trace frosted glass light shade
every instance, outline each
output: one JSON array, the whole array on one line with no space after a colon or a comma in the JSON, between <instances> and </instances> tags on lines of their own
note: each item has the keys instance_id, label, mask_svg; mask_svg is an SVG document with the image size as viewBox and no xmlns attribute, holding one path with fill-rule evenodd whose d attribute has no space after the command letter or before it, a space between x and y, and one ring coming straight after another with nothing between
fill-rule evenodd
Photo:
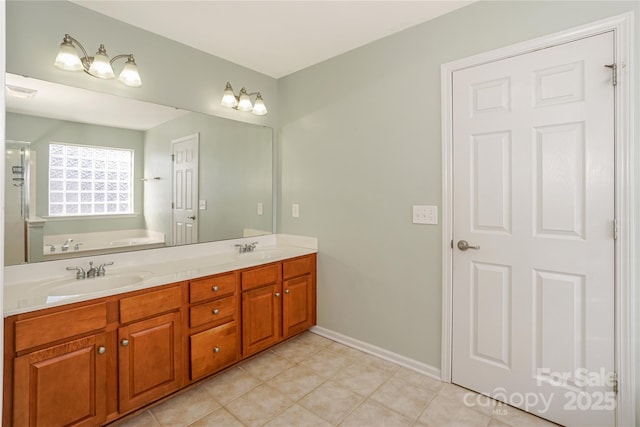
<instances>
[{"instance_id":1,"label":"frosted glass light shade","mask_svg":"<svg viewBox=\"0 0 640 427\"><path fill-rule=\"evenodd\" d=\"M92 75L99 78L106 79L111 79L116 78L108 56L104 47L104 45L100 45L100 47L94 58L88 71Z\"/></svg>"},{"instance_id":2,"label":"frosted glass light shade","mask_svg":"<svg viewBox=\"0 0 640 427\"><path fill-rule=\"evenodd\" d=\"M118 78L119 81L128 86L133 87L141 87L142 85L140 76L138 72L137 66L135 62L132 57L129 57L122 70Z\"/></svg>"},{"instance_id":3,"label":"frosted glass light shade","mask_svg":"<svg viewBox=\"0 0 640 427\"><path fill-rule=\"evenodd\" d=\"M259 116L266 115L268 111L267 110L263 100L260 93L257 93L257 98L253 106L253 108L252 113Z\"/></svg>"},{"instance_id":4,"label":"frosted glass light shade","mask_svg":"<svg viewBox=\"0 0 640 427\"><path fill-rule=\"evenodd\" d=\"M226 107L233 108L237 106L238 105L238 101L236 98L232 88L230 84L228 82L225 88L221 102L221 105Z\"/></svg>"},{"instance_id":5,"label":"frosted glass light shade","mask_svg":"<svg viewBox=\"0 0 640 427\"><path fill-rule=\"evenodd\" d=\"M59 51L55 60L54 66L62 70L69 71L79 71L83 70L83 65L77 53L76 48L70 43L62 42Z\"/></svg>"},{"instance_id":6,"label":"frosted glass light shade","mask_svg":"<svg viewBox=\"0 0 640 427\"><path fill-rule=\"evenodd\" d=\"M237 107L239 111L247 112L252 110L253 106L249 97L244 87L241 90Z\"/></svg>"}]
</instances>

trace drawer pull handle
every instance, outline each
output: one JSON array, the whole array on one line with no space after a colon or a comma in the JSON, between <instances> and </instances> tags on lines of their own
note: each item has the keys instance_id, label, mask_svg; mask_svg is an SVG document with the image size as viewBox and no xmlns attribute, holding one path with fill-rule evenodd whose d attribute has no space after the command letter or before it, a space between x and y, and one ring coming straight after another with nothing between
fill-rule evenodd
<instances>
[{"instance_id":1,"label":"drawer pull handle","mask_svg":"<svg viewBox=\"0 0 640 427\"><path fill-rule=\"evenodd\" d=\"M219 291L219 287L216 285L215 285L212 287L212 291L215 292Z\"/></svg>"},{"instance_id":2,"label":"drawer pull handle","mask_svg":"<svg viewBox=\"0 0 640 427\"><path fill-rule=\"evenodd\" d=\"M212 313L215 315L219 314L219 309L214 309L213 308Z\"/></svg>"},{"instance_id":3,"label":"drawer pull handle","mask_svg":"<svg viewBox=\"0 0 640 427\"><path fill-rule=\"evenodd\" d=\"M124 346L128 346L129 342L129 340L125 339L124 338L121 342L121 345Z\"/></svg>"},{"instance_id":4,"label":"drawer pull handle","mask_svg":"<svg viewBox=\"0 0 640 427\"><path fill-rule=\"evenodd\" d=\"M106 353L106 348L104 346L100 346L99 348L98 346L98 354L102 354Z\"/></svg>"},{"instance_id":5,"label":"drawer pull handle","mask_svg":"<svg viewBox=\"0 0 640 427\"><path fill-rule=\"evenodd\" d=\"M277 298L279 298L281 294L278 292L276 292L274 296Z\"/></svg>"},{"instance_id":6,"label":"drawer pull handle","mask_svg":"<svg viewBox=\"0 0 640 427\"><path fill-rule=\"evenodd\" d=\"M289 288L288 290L287 288L285 291L285 294L289 294L290 292Z\"/></svg>"},{"instance_id":7,"label":"drawer pull handle","mask_svg":"<svg viewBox=\"0 0 640 427\"><path fill-rule=\"evenodd\" d=\"M214 353L218 353L220 350L220 348L218 347L214 347L213 351Z\"/></svg>"}]
</instances>

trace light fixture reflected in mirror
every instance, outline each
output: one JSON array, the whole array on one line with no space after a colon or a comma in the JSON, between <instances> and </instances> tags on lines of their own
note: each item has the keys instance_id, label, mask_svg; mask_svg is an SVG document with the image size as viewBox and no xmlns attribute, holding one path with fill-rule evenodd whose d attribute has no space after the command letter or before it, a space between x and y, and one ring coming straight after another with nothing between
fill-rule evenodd
<instances>
[{"instance_id":1,"label":"light fixture reflected in mirror","mask_svg":"<svg viewBox=\"0 0 640 427\"><path fill-rule=\"evenodd\" d=\"M266 115L268 112L260 92L256 92L248 93L243 86L238 96L236 96L229 82L227 82L221 102L221 105L226 107L235 109L246 112L251 112L255 115L261 116L262 115ZM255 103L252 103L250 97L255 95L256 99Z\"/></svg>"},{"instance_id":2,"label":"light fixture reflected in mirror","mask_svg":"<svg viewBox=\"0 0 640 427\"><path fill-rule=\"evenodd\" d=\"M112 79L116 77L113 68L113 63L119 59L126 58L127 60L118 78L119 81L128 86L133 87L139 87L142 85L141 80L133 54L119 54L110 59L103 44L100 45L94 57L90 57L83 46L79 41L67 34L65 35L54 64L56 68L67 71L83 71L95 77L103 79ZM78 48L82 53L82 58L78 54Z\"/></svg>"}]
</instances>

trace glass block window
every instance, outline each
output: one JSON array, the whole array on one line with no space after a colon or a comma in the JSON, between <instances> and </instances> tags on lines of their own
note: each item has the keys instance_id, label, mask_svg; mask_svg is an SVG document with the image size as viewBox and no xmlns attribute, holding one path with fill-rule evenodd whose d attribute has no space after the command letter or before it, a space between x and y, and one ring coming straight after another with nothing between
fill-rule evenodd
<instances>
[{"instance_id":1,"label":"glass block window","mask_svg":"<svg viewBox=\"0 0 640 427\"><path fill-rule=\"evenodd\" d=\"M70 216L128 214L133 213L133 164L134 150L125 149L52 143L49 146L49 216Z\"/></svg>"}]
</instances>

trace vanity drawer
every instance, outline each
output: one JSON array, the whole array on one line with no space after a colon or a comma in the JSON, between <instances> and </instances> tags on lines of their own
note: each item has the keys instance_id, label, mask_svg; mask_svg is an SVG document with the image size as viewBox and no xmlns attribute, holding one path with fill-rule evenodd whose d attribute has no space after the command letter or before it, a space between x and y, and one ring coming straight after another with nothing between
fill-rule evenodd
<instances>
[{"instance_id":1,"label":"vanity drawer","mask_svg":"<svg viewBox=\"0 0 640 427\"><path fill-rule=\"evenodd\" d=\"M149 292L135 296L121 299L119 306L121 323L126 323L172 311L179 309L181 305L181 287L176 286L157 291Z\"/></svg>"},{"instance_id":2,"label":"vanity drawer","mask_svg":"<svg viewBox=\"0 0 640 427\"><path fill-rule=\"evenodd\" d=\"M107 323L107 307L106 303L99 303L23 320L16 321L15 326L15 349L17 352L59 340L99 330L105 328Z\"/></svg>"},{"instance_id":3,"label":"vanity drawer","mask_svg":"<svg viewBox=\"0 0 640 427\"><path fill-rule=\"evenodd\" d=\"M232 322L216 327L194 335L190 336L190 343L191 379L195 379L219 370L235 362L238 357L238 333L237 322Z\"/></svg>"},{"instance_id":4,"label":"vanity drawer","mask_svg":"<svg viewBox=\"0 0 640 427\"><path fill-rule=\"evenodd\" d=\"M305 257L283 262L283 279L287 280L286 279L310 273L312 270L313 265L312 260L312 256L307 256Z\"/></svg>"},{"instance_id":5,"label":"vanity drawer","mask_svg":"<svg viewBox=\"0 0 640 427\"><path fill-rule=\"evenodd\" d=\"M190 302L192 303L234 294L237 286L235 273L226 274L197 280L190 281Z\"/></svg>"},{"instance_id":6,"label":"vanity drawer","mask_svg":"<svg viewBox=\"0 0 640 427\"><path fill-rule=\"evenodd\" d=\"M266 285L272 284L278 281L280 277L280 273L279 264L272 264L267 266L244 271L241 274L242 291L244 291Z\"/></svg>"},{"instance_id":7,"label":"vanity drawer","mask_svg":"<svg viewBox=\"0 0 640 427\"><path fill-rule=\"evenodd\" d=\"M209 323L216 325L220 325L226 323L235 319L236 308L237 300L235 296L231 296L195 306L190 308L190 327L193 328Z\"/></svg>"}]
</instances>

